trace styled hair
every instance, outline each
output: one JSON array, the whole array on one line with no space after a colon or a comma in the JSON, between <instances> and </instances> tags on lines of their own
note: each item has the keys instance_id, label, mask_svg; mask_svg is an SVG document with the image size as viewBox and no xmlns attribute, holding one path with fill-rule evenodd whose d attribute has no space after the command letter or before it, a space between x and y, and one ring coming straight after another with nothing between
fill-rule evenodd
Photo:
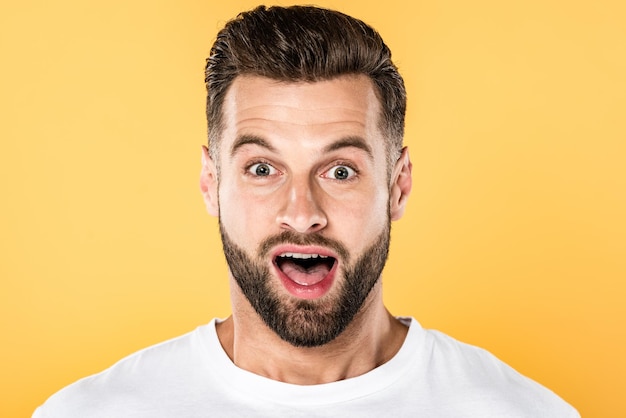
<instances>
[{"instance_id":1,"label":"styled hair","mask_svg":"<svg viewBox=\"0 0 626 418\"><path fill-rule=\"evenodd\" d=\"M218 34L207 61L205 71L205 81L207 89L207 113L210 155L218 166L218 147L223 125L223 102L229 88L235 78L241 75L256 75L287 82L311 82L329 80L339 76L364 74L371 79L381 105L380 128L386 139L388 164L391 168L401 153L406 109L406 92L403 80L391 59L391 52L378 33L371 27L360 20L336 11L309 6L271 7L259 6L253 10L241 13L224 27Z\"/></svg>"}]
</instances>

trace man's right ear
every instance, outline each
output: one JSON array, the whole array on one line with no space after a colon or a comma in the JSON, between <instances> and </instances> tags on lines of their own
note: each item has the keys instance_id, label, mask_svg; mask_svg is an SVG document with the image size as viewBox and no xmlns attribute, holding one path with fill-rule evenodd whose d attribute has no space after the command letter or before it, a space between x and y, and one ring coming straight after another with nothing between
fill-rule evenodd
<instances>
[{"instance_id":1,"label":"man's right ear","mask_svg":"<svg viewBox=\"0 0 626 418\"><path fill-rule=\"evenodd\" d=\"M202 146L202 166L200 180L200 188L208 213L214 216L219 216L218 188L217 173L217 169L215 163L210 156L206 146Z\"/></svg>"}]
</instances>

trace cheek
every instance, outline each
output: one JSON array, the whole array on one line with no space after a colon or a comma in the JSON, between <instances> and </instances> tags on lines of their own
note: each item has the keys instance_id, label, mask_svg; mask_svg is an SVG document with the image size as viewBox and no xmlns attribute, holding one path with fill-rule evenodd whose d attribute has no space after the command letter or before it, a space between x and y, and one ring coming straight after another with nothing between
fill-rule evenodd
<instances>
[{"instance_id":1,"label":"cheek","mask_svg":"<svg viewBox=\"0 0 626 418\"><path fill-rule=\"evenodd\" d=\"M219 199L220 209L220 220L224 228L231 238L241 246L252 247L259 241L259 237L267 235L274 222L272 221L276 199L259 197L251 193L241 192L241 188L233 187L225 187L220 189Z\"/></svg>"},{"instance_id":2,"label":"cheek","mask_svg":"<svg viewBox=\"0 0 626 418\"><path fill-rule=\"evenodd\" d=\"M330 221L339 229L350 228L350 236L362 238L364 244L370 240L372 236L377 236L380 230L385 227L388 221L388 199L386 193L380 193L374 196L370 195L356 199L348 200L337 200L335 204L331 205L332 209L329 215Z\"/></svg>"}]
</instances>

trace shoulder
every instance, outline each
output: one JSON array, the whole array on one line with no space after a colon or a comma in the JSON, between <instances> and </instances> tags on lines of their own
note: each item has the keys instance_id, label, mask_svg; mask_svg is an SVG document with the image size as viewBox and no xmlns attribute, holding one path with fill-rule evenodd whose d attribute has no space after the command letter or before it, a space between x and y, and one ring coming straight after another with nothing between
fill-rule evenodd
<instances>
[{"instance_id":1,"label":"shoulder","mask_svg":"<svg viewBox=\"0 0 626 418\"><path fill-rule=\"evenodd\" d=\"M461 342L443 333L433 330L423 330L424 353L428 353L424 365L428 371L427 378L436 397L442 396L452 401L447 405L462 405L466 408L472 408L476 410L472 416L481 416L540 417L580 417L575 409L547 388L518 372L485 349Z\"/></svg>"},{"instance_id":2,"label":"shoulder","mask_svg":"<svg viewBox=\"0 0 626 418\"><path fill-rule=\"evenodd\" d=\"M211 323L186 334L143 349L124 358L102 372L84 378L64 388L52 396L40 407L35 412L32 418L115 417L127 416L127 411L134 410L134 404L141 405L139 409L145 409L145 405L160 405L173 387L175 391L183 390L203 378L199 375L210 367L206 364L207 357L204 353L199 334ZM144 416L152 416L148 413Z\"/></svg>"}]
</instances>

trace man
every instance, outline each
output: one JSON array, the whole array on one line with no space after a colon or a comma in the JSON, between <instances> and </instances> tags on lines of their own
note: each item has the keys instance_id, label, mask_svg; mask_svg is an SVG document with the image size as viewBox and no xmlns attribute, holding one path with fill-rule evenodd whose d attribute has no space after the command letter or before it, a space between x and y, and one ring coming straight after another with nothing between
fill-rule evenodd
<instances>
[{"instance_id":1,"label":"man","mask_svg":"<svg viewBox=\"0 0 626 418\"><path fill-rule=\"evenodd\" d=\"M380 35L364 23L340 13L312 7L270 8L261 7L236 17L219 33L207 63L209 147L204 149L200 186L209 213L219 217L224 252L229 265L233 315L225 320L214 320L190 333L131 355L107 370L65 388L35 412L35 417L149 417L266 416L546 417L578 417L577 412L550 391L525 378L483 350L457 342L441 333L424 330L414 319L393 317L382 303L381 276L389 246L390 223L402 216L411 187L411 165L407 149L402 147L406 98L403 82Z\"/></svg>"}]
</instances>

